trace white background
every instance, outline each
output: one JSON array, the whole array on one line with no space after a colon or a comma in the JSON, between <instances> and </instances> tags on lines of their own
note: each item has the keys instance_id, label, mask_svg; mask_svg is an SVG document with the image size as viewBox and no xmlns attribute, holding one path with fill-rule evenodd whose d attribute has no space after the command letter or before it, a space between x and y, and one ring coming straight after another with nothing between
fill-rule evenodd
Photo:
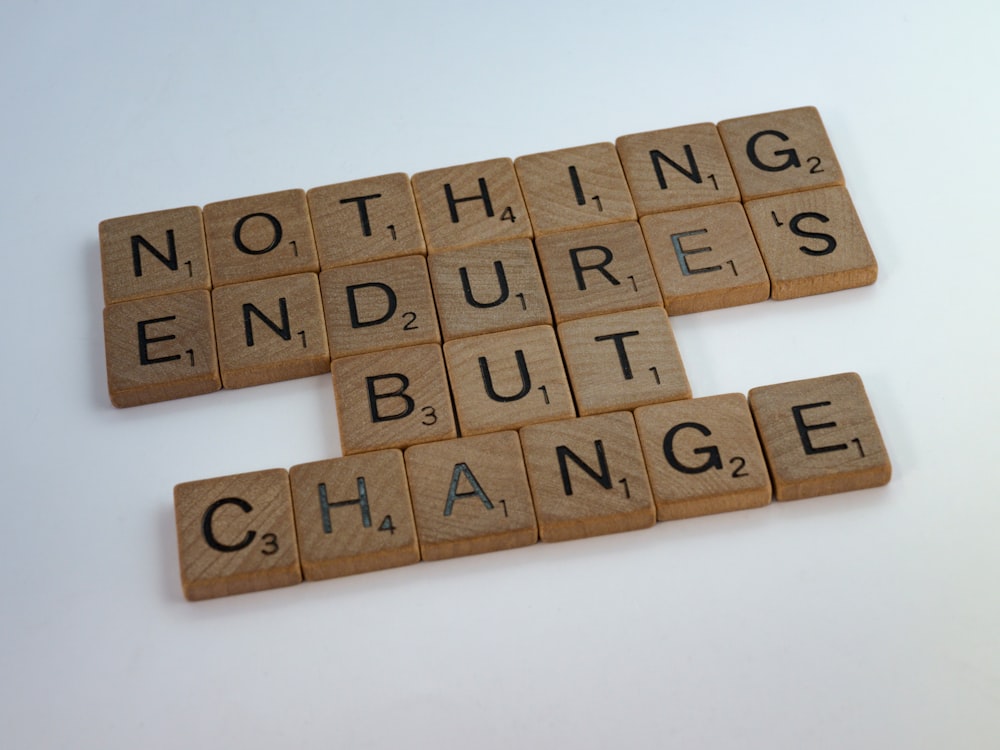
<instances>
[{"instance_id":1,"label":"white background","mask_svg":"<svg viewBox=\"0 0 1000 750\"><path fill-rule=\"evenodd\" d=\"M475 3L61 3L6 1L0 10L0 169L3 459L0 564L0 742L7 748L359 747L992 748L1000 747L1000 564L997 237L1000 12L994 2ZM866 289L673 318L675 332L696 397L855 369L864 379L896 471L888 487L667 524L644 531L454 560L194 604L180 594L171 492L177 482L340 455L331 380L318 377L122 410L111 408L106 392L97 224L108 217L606 141L625 134L807 105L819 107L880 265L879 281Z\"/></svg>"}]
</instances>

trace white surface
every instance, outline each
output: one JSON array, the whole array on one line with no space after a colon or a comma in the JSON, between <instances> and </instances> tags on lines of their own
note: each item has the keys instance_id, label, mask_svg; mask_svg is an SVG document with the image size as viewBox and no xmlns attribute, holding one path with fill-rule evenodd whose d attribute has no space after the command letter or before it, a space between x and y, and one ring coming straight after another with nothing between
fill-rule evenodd
<instances>
[{"instance_id":1,"label":"white surface","mask_svg":"<svg viewBox=\"0 0 1000 750\"><path fill-rule=\"evenodd\" d=\"M996 3L859 3L362 3L268 4L5 3L0 10L0 138L3 244L3 541L0 550L0 735L8 748L363 747L994 748L1000 746L1000 653L997 314L998 20ZM449 561L195 604L181 599L170 493L177 482L339 455L333 391L326 376L118 411L106 399L97 223L106 217L578 145L643 131L808 104L820 108L882 270L873 288L673 319L696 396L851 370L863 376L895 467L889 487L654 527L645 531Z\"/></svg>"}]
</instances>

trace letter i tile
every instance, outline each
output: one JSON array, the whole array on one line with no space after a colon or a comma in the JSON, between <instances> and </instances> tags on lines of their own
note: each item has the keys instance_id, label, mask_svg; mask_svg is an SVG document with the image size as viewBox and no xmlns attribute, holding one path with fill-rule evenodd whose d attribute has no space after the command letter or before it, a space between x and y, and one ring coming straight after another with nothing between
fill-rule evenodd
<instances>
[{"instance_id":1,"label":"letter i tile","mask_svg":"<svg viewBox=\"0 0 1000 750\"><path fill-rule=\"evenodd\" d=\"M423 560L434 560L507 549L534 544L538 538L534 509L517 432L499 432L491 434L418 445L406 449L405 458Z\"/></svg>"},{"instance_id":2,"label":"letter i tile","mask_svg":"<svg viewBox=\"0 0 1000 750\"><path fill-rule=\"evenodd\" d=\"M794 500L885 485L891 478L891 465L862 380L855 372L834 375L755 388L749 392L749 402L770 470L776 498L780 500Z\"/></svg>"},{"instance_id":3,"label":"letter i tile","mask_svg":"<svg viewBox=\"0 0 1000 750\"><path fill-rule=\"evenodd\" d=\"M416 563L420 556L402 453L398 450L386 450L297 465L291 468L290 477L302 569L305 580L317 580L355 574Z\"/></svg>"},{"instance_id":4,"label":"letter i tile","mask_svg":"<svg viewBox=\"0 0 1000 750\"><path fill-rule=\"evenodd\" d=\"M200 600L296 584L302 580L287 470L273 469L183 483L174 488L174 498L181 579L185 596L190 600Z\"/></svg>"}]
</instances>

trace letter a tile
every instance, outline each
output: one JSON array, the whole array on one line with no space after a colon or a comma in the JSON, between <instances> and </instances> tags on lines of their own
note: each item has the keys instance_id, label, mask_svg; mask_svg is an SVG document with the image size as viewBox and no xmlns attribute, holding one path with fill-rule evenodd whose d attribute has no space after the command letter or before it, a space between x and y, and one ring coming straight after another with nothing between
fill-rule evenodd
<instances>
[{"instance_id":1,"label":"letter a tile","mask_svg":"<svg viewBox=\"0 0 1000 750\"><path fill-rule=\"evenodd\" d=\"M181 579L185 596L190 600L201 600L296 584L302 580L299 562L288 474L283 468L182 483L174 488L174 498Z\"/></svg>"},{"instance_id":2,"label":"letter a tile","mask_svg":"<svg viewBox=\"0 0 1000 750\"><path fill-rule=\"evenodd\" d=\"M290 476L302 569L305 580L317 580L361 573L416 563L420 556L402 453L396 449L336 458L292 466Z\"/></svg>"},{"instance_id":3,"label":"letter a tile","mask_svg":"<svg viewBox=\"0 0 1000 750\"><path fill-rule=\"evenodd\" d=\"M885 485L891 478L891 465L863 383L856 373L840 374L755 388L749 392L749 402L770 470L776 499L793 500Z\"/></svg>"},{"instance_id":4,"label":"letter a tile","mask_svg":"<svg viewBox=\"0 0 1000 750\"><path fill-rule=\"evenodd\" d=\"M521 441L535 505L541 541L561 541L646 528L655 525L656 513L633 416L629 411L527 426L520 430Z\"/></svg>"},{"instance_id":5,"label":"letter a tile","mask_svg":"<svg viewBox=\"0 0 1000 750\"><path fill-rule=\"evenodd\" d=\"M641 407L635 411L635 417L657 509L657 519L662 521L765 506L770 503L772 494L771 483L746 398L741 394L728 394Z\"/></svg>"},{"instance_id":6,"label":"letter a tile","mask_svg":"<svg viewBox=\"0 0 1000 750\"><path fill-rule=\"evenodd\" d=\"M418 445L405 450L405 458L423 560L434 560L507 549L534 544L538 538L536 519L518 437L515 432L501 432L492 434Z\"/></svg>"}]
</instances>

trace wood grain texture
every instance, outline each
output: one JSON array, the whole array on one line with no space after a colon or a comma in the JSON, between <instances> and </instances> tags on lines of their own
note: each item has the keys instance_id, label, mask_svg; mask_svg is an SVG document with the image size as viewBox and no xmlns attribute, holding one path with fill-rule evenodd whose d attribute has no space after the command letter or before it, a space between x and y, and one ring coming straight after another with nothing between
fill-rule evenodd
<instances>
[{"instance_id":1,"label":"wood grain texture","mask_svg":"<svg viewBox=\"0 0 1000 750\"><path fill-rule=\"evenodd\" d=\"M862 380L856 372L833 375L755 388L749 392L749 402L771 474L777 500L793 500L885 485L891 478L891 464Z\"/></svg>"},{"instance_id":2,"label":"wood grain texture","mask_svg":"<svg viewBox=\"0 0 1000 750\"><path fill-rule=\"evenodd\" d=\"M586 316L663 304L639 223L631 221L547 235L536 240L539 261L542 268L555 318L560 322Z\"/></svg>"},{"instance_id":3,"label":"wood grain texture","mask_svg":"<svg viewBox=\"0 0 1000 750\"><path fill-rule=\"evenodd\" d=\"M635 410L634 415L657 510L657 521L663 521L766 506L771 502L772 486L746 398L741 394L726 394L646 406Z\"/></svg>"},{"instance_id":4,"label":"wood grain texture","mask_svg":"<svg viewBox=\"0 0 1000 750\"><path fill-rule=\"evenodd\" d=\"M99 226L100 250L105 305L155 295L211 288L211 283L201 208L190 206L110 219L101 222Z\"/></svg>"},{"instance_id":5,"label":"wood grain texture","mask_svg":"<svg viewBox=\"0 0 1000 750\"><path fill-rule=\"evenodd\" d=\"M632 414L627 411L528 426L519 431L528 475L533 495L541 541L560 541L645 528L655 525L656 512Z\"/></svg>"},{"instance_id":6,"label":"wood grain texture","mask_svg":"<svg viewBox=\"0 0 1000 750\"><path fill-rule=\"evenodd\" d=\"M739 201L741 196L727 155L714 123L703 123L621 136L615 141L638 216L731 201Z\"/></svg>"},{"instance_id":7,"label":"wood grain texture","mask_svg":"<svg viewBox=\"0 0 1000 750\"><path fill-rule=\"evenodd\" d=\"M211 203L204 206L203 217L213 284L217 287L222 285L320 270L305 193L302 189L289 190Z\"/></svg>"},{"instance_id":8,"label":"wood grain texture","mask_svg":"<svg viewBox=\"0 0 1000 750\"><path fill-rule=\"evenodd\" d=\"M335 458L293 466L289 471L301 566L305 580L318 580L362 573L417 563L420 555L403 458L400 450L387 450Z\"/></svg>"},{"instance_id":9,"label":"wood grain texture","mask_svg":"<svg viewBox=\"0 0 1000 750\"><path fill-rule=\"evenodd\" d=\"M423 560L435 560L514 548L537 543L538 533L533 504L518 437L515 432L498 432L493 434L418 445L405 450L405 459Z\"/></svg>"},{"instance_id":10,"label":"wood grain texture","mask_svg":"<svg viewBox=\"0 0 1000 750\"><path fill-rule=\"evenodd\" d=\"M645 404L691 398L691 390L667 314L660 306L575 320L558 325L558 333L579 415L585 415L632 409Z\"/></svg>"},{"instance_id":11,"label":"wood grain texture","mask_svg":"<svg viewBox=\"0 0 1000 750\"><path fill-rule=\"evenodd\" d=\"M877 262L849 194L844 187L818 189L747 202L746 210L771 281L772 299L783 300L869 285L875 282L878 272Z\"/></svg>"},{"instance_id":12,"label":"wood grain texture","mask_svg":"<svg viewBox=\"0 0 1000 750\"><path fill-rule=\"evenodd\" d=\"M445 342L443 349L452 386L458 420L463 436L513 429L531 423L567 418L577 415L554 331L550 326L535 326L529 328L486 334Z\"/></svg>"},{"instance_id":13,"label":"wood grain texture","mask_svg":"<svg viewBox=\"0 0 1000 750\"><path fill-rule=\"evenodd\" d=\"M216 342L209 291L199 290L132 300L111 305L103 313L108 392L112 404L117 407L128 407L207 393L220 389L222 384L216 350Z\"/></svg>"},{"instance_id":14,"label":"wood grain texture","mask_svg":"<svg viewBox=\"0 0 1000 750\"><path fill-rule=\"evenodd\" d=\"M617 152L612 143L598 143L588 145L522 156L514 160L515 167L536 237L549 233L636 219L636 212Z\"/></svg>"},{"instance_id":15,"label":"wood grain texture","mask_svg":"<svg viewBox=\"0 0 1000 750\"><path fill-rule=\"evenodd\" d=\"M330 359L317 274L305 273L220 287L213 290L212 299L220 365L225 388L239 388L320 374L328 371Z\"/></svg>"},{"instance_id":16,"label":"wood grain texture","mask_svg":"<svg viewBox=\"0 0 1000 750\"><path fill-rule=\"evenodd\" d=\"M452 402L441 347L435 344L425 344L388 351L369 353L334 359L332 363L332 374L342 449L346 455L390 448L400 448L419 443L457 437Z\"/></svg>"},{"instance_id":17,"label":"wood grain texture","mask_svg":"<svg viewBox=\"0 0 1000 750\"><path fill-rule=\"evenodd\" d=\"M512 161L508 157L432 170L414 174L411 180L424 234L429 252L460 248L489 242L533 237L532 229Z\"/></svg>"},{"instance_id":18,"label":"wood grain texture","mask_svg":"<svg viewBox=\"0 0 1000 750\"><path fill-rule=\"evenodd\" d=\"M428 343L440 343L438 320L425 259L422 255L409 256L334 268L320 273L320 281L330 353L334 358L367 352Z\"/></svg>"},{"instance_id":19,"label":"wood grain texture","mask_svg":"<svg viewBox=\"0 0 1000 750\"><path fill-rule=\"evenodd\" d=\"M532 242L527 239L519 239L429 255L427 260L441 331L444 338L449 339L536 325L551 324L552 320L548 299Z\"/></svg>"},{"instance_id":20,"label":"wood grain texture","mask_svg":"<svg viewBox=\"0 0 1000 750\"><path fill-rule=\"evenodd\" d=\"M723 308L763 301L770 297L770 280L742 205L738 203L726 203L647 216L641 219L642 229L667 311L671 316Z\"/></svg>"},{"instance_id":21,"label":"wood grain texture","mask_svg":"<svg viewBox=\"0 0 1000 750\"><path fill-rule=\"evenodd\" d=\"M803 107L731 119L719 122L717 127L727 152L744 201L778 194L844 184L844 177L822 120L815 107Z\"/></svg>"},{"instance_id":22,"label":"wood grain texture","mask_svg":"<svg viewBox=\"0 0 1000 750\"><path fill-rule=\"evenodd\" d=\"M409 178L405 173L395 173L313 188L307 192L307 200L320 266L324 269L427 252Z\"/></svg>"},{"instance_id":23,"label":"wood grain texture","mask_svg":"<svg viewBox=\"0 0 1000 750\"><path fill-rule=\"evenodd\" d=\"M284 469L272 469L178 484L174 490L174 501L181 581L185 597L190 600L201 600L296 584L302 580L299 562L288 475Z\"/></svg>"}]
</instances>

